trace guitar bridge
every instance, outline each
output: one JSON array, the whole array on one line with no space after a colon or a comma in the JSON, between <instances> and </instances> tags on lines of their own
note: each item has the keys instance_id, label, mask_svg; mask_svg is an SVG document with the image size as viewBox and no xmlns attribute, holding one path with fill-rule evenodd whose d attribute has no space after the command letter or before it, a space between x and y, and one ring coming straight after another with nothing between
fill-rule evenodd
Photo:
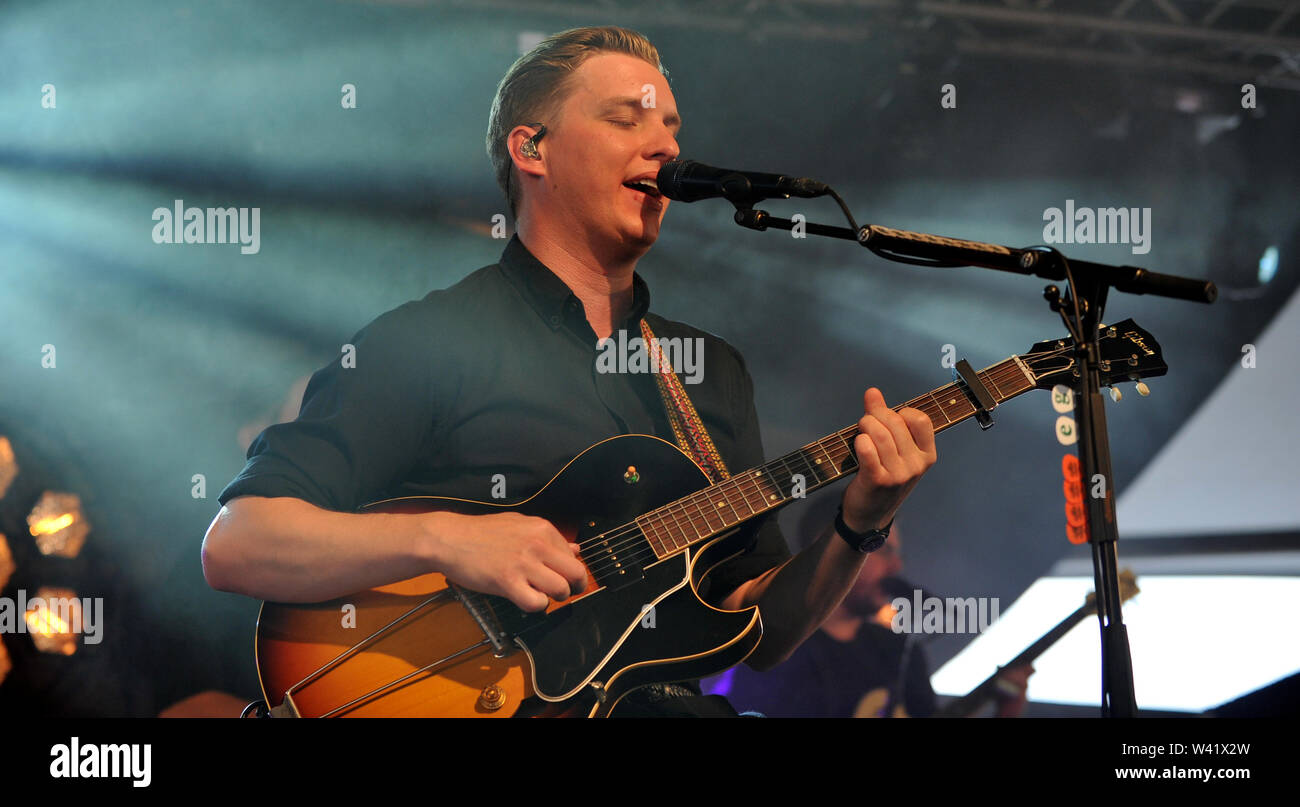
<instances>
[{"instance_id":1,"label":"guitar bridge","mask_svg":"<svg viewBox=\"0 0 1300 807\"><path fill-rule=\"evenodd\" d=\"M484 595L461 588L453 584L451 587L456 597L479 626L492 646L494 654L498 659L511 653L514 649L511 637L500 625Z\"/></svg>"}]
</instances>

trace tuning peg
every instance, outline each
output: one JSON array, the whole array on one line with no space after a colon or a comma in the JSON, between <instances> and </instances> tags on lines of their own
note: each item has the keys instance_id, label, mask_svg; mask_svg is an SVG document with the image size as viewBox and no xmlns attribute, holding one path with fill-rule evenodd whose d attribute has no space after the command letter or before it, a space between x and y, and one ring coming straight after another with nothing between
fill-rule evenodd
<instances>
[{"instance_id":1,"label":"tuning peg","mask_svg":"<svg viewBox=\"0 0 1300 807\"><path fill-rule=\"evenodd\" d=\"M1109 388L1109 392L1111 399L1115 402L1119 402L1122 398L1122 393L1120 389L1116 387L1112 386Z\"/></svg>"},{"instance_id":2,"label":"tuning peg","mask_svg":"<svg viewBox=\"0 0 1300 807\"><path fill-rule=\"evenodd\" d=\"M1139 394L1144 397L1148 396L1150 394L1150 390L1148 386L1143 382L1139 381L1136 385L1136 389Z\"/></svg>"}]
</instances>

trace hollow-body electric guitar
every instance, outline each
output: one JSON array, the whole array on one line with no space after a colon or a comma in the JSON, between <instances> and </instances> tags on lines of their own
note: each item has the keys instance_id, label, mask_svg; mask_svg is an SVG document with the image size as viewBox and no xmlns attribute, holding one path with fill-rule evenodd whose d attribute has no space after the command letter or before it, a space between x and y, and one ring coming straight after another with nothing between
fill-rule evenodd
<instances>
[{"instance_id":1,"label":"hollow-body electric guitar","mask_svg":"<svg viewBox=\"0 0 1300 807\"><path fill-rule=\"evenodd\" d=\"M369 504L363 511L413 513L449 511L474 515L512 511L549 519L567 540L578 544L589 576L584 592L533 614L503 598L467 590L434 573L314 605L263 603L257 626L256 657L263 694L273 714L288 716L606 716L630 690L643 685L705 677L741 662L756 647L763 630L758 607L725 611L703 602L696 591L713 567L740 552L738 527L856 471L856 423L788 454L711 486L705 473L675 445L648 435L625 435L603 440L580 453L529 499L510 505L435 497L406 497ZM975 415L986 425L993 406L1028 391L1077 381L1071 340L1040 341L1029 351L975 373L963 360L954 371L954 382L900 405L925 411L938 433ZM1152 336L1130 320L1100 329L1103 385L1164 374L1167 368Z\"/></svg>"}]
</instances>

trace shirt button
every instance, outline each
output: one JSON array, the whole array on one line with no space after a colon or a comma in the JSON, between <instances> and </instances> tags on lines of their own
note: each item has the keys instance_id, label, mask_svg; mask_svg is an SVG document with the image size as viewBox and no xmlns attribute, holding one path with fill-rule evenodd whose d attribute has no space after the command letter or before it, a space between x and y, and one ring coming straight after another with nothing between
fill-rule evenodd
<instances>
[{"instance_id":1,"label":"shirt button","mask_svg":"<svg viewBox=\"0 0 1300 807\"><path fill-rule=\"evenodd\" d=\"M560 322L560 317L557 315L550 315L550 321L552 325L558 325Z\"/></svg>"}]
</instances>

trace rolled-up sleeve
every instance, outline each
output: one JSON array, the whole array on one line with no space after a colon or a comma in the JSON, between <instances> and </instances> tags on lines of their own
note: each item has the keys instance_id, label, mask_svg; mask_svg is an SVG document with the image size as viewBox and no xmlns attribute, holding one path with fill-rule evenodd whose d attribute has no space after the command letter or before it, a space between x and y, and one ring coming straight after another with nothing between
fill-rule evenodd
<instances>
[{"instance_id":1,"label":"rolled-up sleeve","mask_svg":"<svg viewBox=\"0 0 1300 807\"><path fill-rule=\"evenodd\" d=\"M250 444L245 467L218 497L221 505L238 496L295 497L329 510L349 511L375 499L406 474L429 445L437 416L439 385L435 380L431 346L435 339L428 320L416 303L409 303L378 317L353 337L353 362L346 349L338 358L312 375L297 420L268 427Z\"/></svg>"}]
</instances>

